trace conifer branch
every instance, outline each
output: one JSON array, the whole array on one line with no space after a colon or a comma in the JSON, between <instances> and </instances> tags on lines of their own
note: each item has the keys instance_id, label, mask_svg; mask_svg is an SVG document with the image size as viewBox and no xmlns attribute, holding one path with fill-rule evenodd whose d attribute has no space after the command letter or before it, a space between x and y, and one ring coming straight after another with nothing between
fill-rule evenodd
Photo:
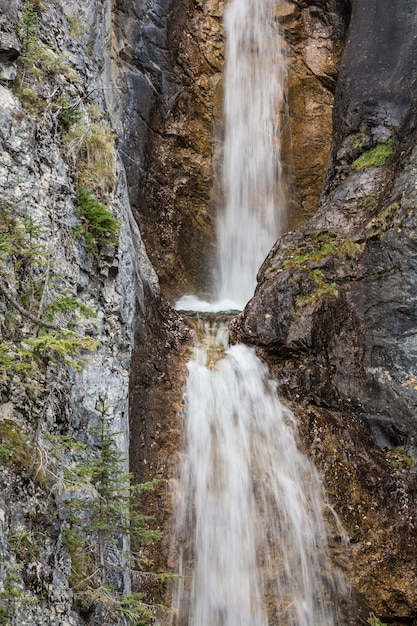
<instances>
[{"instance_id":1,"label":"conifer branch","mask_svg":"<svg viewBox=\"0 0 417 626\"><path fill-rule=\"evenodd\" d=\"M6 287L0 279L0 292L12 306L18 310L23 316L29 319L37 325L41 326L48 329L53 330L62 331L62 327L54 324L48 323L39 318L28 311L18 302Z\"/></svg>"}]
</instances>

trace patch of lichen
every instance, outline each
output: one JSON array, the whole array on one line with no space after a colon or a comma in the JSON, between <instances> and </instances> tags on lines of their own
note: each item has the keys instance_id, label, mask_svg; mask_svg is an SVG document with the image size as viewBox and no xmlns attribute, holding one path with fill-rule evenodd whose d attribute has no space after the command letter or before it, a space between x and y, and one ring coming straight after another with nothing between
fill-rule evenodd
<instances>
[{"instance_id":1,"label":"patch of lichen","mask_svg":"<svg viewBox=\"0 0 417 626\"><path fill-rule=\"evenodd\" d=\"M410 469L414 466L414 460L406 452L404 446L398 446L391 449L387 450L386 457L389 462L390 466L394 469L403 470Z\"/></svg>"}]
</instances>

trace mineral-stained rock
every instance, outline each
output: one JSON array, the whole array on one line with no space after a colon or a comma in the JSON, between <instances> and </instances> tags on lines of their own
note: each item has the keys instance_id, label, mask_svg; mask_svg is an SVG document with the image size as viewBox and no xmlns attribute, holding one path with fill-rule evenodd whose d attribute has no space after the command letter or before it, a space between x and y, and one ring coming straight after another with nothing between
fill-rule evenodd
<instances>
[{"instance_id":1,"label":"mineral-stained rock","mask_svg":"<svg viewBox=\"0 0 417 626\"><path fill-rule=\"evenodd\" d=\"M287 114L288 128L284 127L282 156L285 171L288 177L290 210L288 219L290 228L297 226L315 213L322 188L332 138L331 123L334 93L340 58L343 48L349 12L344 2L304 2L284 3L278 6L277 16L287 43L288 63L288 107Z\"/></svg>"},{"instance_id":2,"label":"mineral-stained rock","mask_svg":"<svg viewBox=\"0 0 417 626\"><path fill-rule=\"evenodd\" d=\"M187 1L177 3L165 3L163 7L150 0L142 10L133 7L133 3L116 3L114 25L114 52L120 59L116 67L117 83L122 89L118 102L119 117L123 125L121 149L127 172L131 200L151 259L160 279L163 292L173 300L187 291L205 291L210 280L210 261L214 235L213 204L211 193L213 185L213 140L215 121L221 111L221 71L223 63L221 20L223 2L192 2Z\"/></svg>"},{"instance_id":3,"label":"mineral-stained rock","mask_svg":"<svg viewBox=\"0 0 417 626\"><path fill-rule=\"evenodd\" d=\"M149 560L148 571L163 572L168 570L169 547L173 499L169 481L177 477L182 445L182 430L181 409L186 373L185 362L189 355L189 345L193 334L178 315L174 315L165 301L153 298L145 289L145 311L137 310L135 341L130 380L130 435L131 441L130 466L136 482L158 481L152 491L143 494L141 501L141 512L154 517L156 527L164 530L164 543L156 542L140 550L143 556ZM163 582L150 578L145 583L141 581L140 587L134 586L134 590L147 591L147 600L159 604L161 600L169 605L171 599L166 596Z\"/></svg>"}]
</instances>

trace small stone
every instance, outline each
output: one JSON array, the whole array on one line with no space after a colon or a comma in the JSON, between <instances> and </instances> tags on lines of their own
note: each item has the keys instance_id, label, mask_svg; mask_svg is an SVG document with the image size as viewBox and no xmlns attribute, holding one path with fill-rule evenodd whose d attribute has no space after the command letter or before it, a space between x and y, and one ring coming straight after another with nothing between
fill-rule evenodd
<instances>
[{"instance_id":1,"label":"small stone","mask_svg":"<svg viewBox=\"0 0 417 626\"><path fill-rule=\"evenodd\" d=\"M17 70L14 64L4 63L0 63L0 81L8 81L6 82L12 81L16 78L17 72Z\"/></svg>"},{"instance_id":2,"label":"small stone","mask_svg":"<svg viewBox=\"0 0 417 626\"><path fill-rule=\"evenodd\" d=\"M284 2L277 7L276 12L276 16L279 20L283 20L288 19L288 18L293 16L297 9L296 5L286 2Z\"/></svg>"}]
</instances>

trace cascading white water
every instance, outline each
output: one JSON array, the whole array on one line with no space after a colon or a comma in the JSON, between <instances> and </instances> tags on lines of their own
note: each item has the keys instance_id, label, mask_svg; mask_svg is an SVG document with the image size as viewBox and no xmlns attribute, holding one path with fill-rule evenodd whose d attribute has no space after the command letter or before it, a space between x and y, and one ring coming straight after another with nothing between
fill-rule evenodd
<instances>
[{"instance_id":1,"label":"cascading white water","mask_svg":"<svg viewBox=\"0 0 417 626\"><path fill-rule=\"evenodd\" d=\"M223 161L223 186L224 206L217 214L217 255L214 302L201 301L194 296L186 295L177 302L176 307L181 310L217 311L224 310L241 310L253 294L256 284L256 273L284 226L286 203L282 185L279 119L284 108L284 88L286 73L286 60L274 13L280 0L230 0L225 12L226 56L224 91L225 134Z\"/></svg>"},{"instance_id":2,"label":"cascading white water","mask_svg":"<svg viewBox=\"0 0 417 626\"><path fill-rule=\"evenodd\" d=\"M268 379L265 367L250 348L240 344L230 347L215 366L206 345L197 348L195 359L188 364L189 373L186 391L186 452L180 484L181 498L177 518L178 546L181 578L173 601L179 611L174 623L183 626L311 626L330 626L334 624L331 607L331 584L326 559L326 536L322 515L321 485L315 468L296 446L296 426L293 416L280 402L273 382Z\"/></svg>"},{"instance_id":3,"label":"cascading white water","mask_svg":"<svg viewBox=\"0 0 417 626\"><path fill-rule=\"evenodd\" d=\"M229 299L236 303L235 308L242 308L253 294L256 283L256 274L262 262L277 238L285 208L285 200L281 189L279 113L283 106L283 88L286 71L285 54L281 47L274 11L278 5L277 0L232 0L228 5L225 16L226 43L225 94L225 136L223 173L225 206L218 216L217 223L218 257L218 300Z\"/></svg>"},{"instance_id":4,"label":"cascading white water","mask_svg":"<svg viewBox=\"0 0 417 626\"><path fill-rule=\"evenodd\" d=\"M297 448L297 428L292 414L281 405L274 384L252 349L242 345L227 347L227 329L214 330L206 321L206 330L193 360L189 363L184 426L186 437L183 466L179 483L173 556L181 576L174 586L173 605L178 609L170 621L177 626L332 626L336 623L331 607L333 589L327 561L327 544L322 512L321 486L315 467ZM280 190L279 133L276 127L283 96L284 60L274 19L274 12L279 0L229 0L225 20L227 34L225 92L226 127L224 173L225 210L218 218L218 246L219 252L217 302L207 303L188 295L177 302L177 308L210 311L242 308L253 293L258 268L276 239L284 204Z\"/></svg>"}]
</instances>

